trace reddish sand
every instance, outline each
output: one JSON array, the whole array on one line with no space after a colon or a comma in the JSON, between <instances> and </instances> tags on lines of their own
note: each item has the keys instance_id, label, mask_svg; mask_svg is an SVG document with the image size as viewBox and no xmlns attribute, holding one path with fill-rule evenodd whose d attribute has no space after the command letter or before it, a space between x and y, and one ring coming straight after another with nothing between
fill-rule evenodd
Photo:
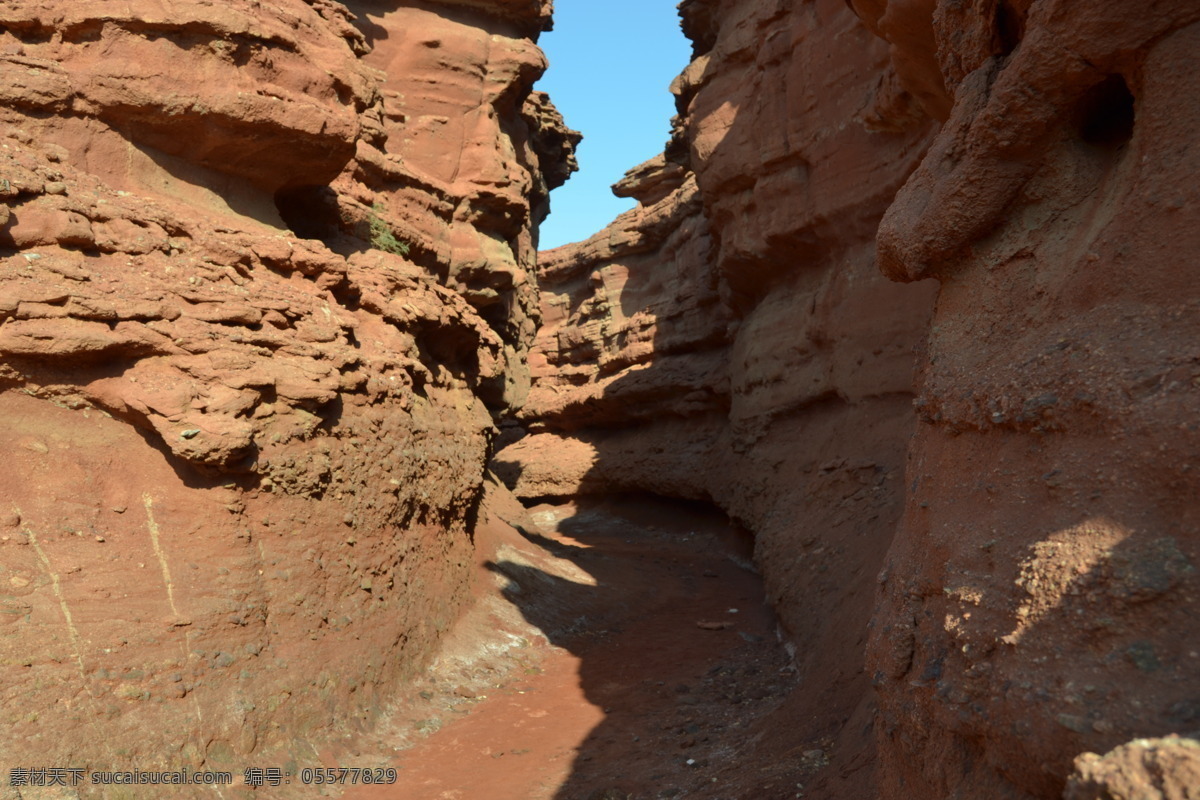
<instances>
[{"instance_id":1,"label":"reddish sand","mask_svg":"<svg viewBox=\"0 0 1200 800\"><path fill-rule=\"evenodd\" d=\"M799 796L796 784L825 760L822 752L796 758L787 769L757 760L752 723L775 710L794 681L790 660L775 635L775 620L764 602L759 576L748 569L747 548L722 518L688 507L645 501L579 508L542 506L532 513L546 535L525 531L530 541L579 566L597 585L591 586L510 561L490 565L510 582L504 593L549 640L549 645L532 645L527 665L455 709L466 716L433 722L443 726L394 758L401 779L394 787L359 787L344 794L346 800L396 799L585 800L674 797L734 798Z\"/></svg>"}]
</instances>

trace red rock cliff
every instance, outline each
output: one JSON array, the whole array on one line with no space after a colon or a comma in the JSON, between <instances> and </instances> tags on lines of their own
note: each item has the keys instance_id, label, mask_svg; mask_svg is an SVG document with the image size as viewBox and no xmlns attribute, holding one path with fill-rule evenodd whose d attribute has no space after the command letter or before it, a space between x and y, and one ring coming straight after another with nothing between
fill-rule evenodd
<instances>
[{"instance_id":1,"label":"red rock cliff","mask_svg":"<svg viewBox=\"0 0 1200 800\"><path fill-rule=\"evenodd\" d=\"M549 189L569 173L574 140L544 95L529 92L545 61L533 40L547 19L550 2L286 2L45 3L14 0L0 5L0 406L3 410L0 529L0 654L7 763L239 769L249 763L283 763L336 735L371 726L397 682L423 665L466 598L472 527L495 421L522 403L528 382L525 359L536 326L535 233Z\"/></svg>"},{"instance_id":2,"label":"red rock cliff","mask_svg":"<svg viewBox=\"0 0 1200 800\"><path fill-rule=\"evenodd\" d=\"M499 470L526 497L636 489L715 502L755 532L757 558L795 648L804 683L780 722L760 740L782 750L827 735L834 763L804 790L809 797L996 798L1100 797L1120 787L1182 787L1196 754L1173 739L1130 745L1104 760L1082 753L1200 728L1195 633L1197 582L1196 293L1189 277L1197 246L1195 69L1200 13L1195 3L950 2L686 0L680 9L696 55L674 86L680 114L665 155L632 171L615 189L640 204L588 241L541 254L543 327L530 358L535 385L522 415L526 432L498 455Z\"/></svg>"},{"instance_id":3,"label":"red rock cliff","mask_svg":"<svg viewBox=\"0 0 1200 800\"><path fill-rule=\"evenodd\" d=\"M863 671L863 643L874 600L875 578L903 507L904 452L913 428L913 352L927 328L935 285L904 286L888 281L877 268L874 239L879 220L928 144L931 127L889 66L887 50L841 1L799 4L750 2L684 3L684 25L695 43L695 59L672 86L680 113L666 154L631 171L615 190L640 204L588 241L540 254L543 326L530 357L535 386L521 415L529 434L497 454L498 470L526 497L637 490L715 502L756 534L756 557L795 649L804 688L790 703L769 747L811 749L832 732L846 780L834 776L817 796L867 796L871 769L853 769L870 753L868 681Z\"/></svg>"},{"instance_id":4,"label":"red rock cliff","mask_svg":"<svg viewBox=\"0 0 1200 800\"><path fill-rule=\"evenodd\" d=\"M921 373L918 428L909 455L907 508L886 568L869 661L880 693L884 797L1045 798L1061 796L1073 759L1082 751L1104 752L1132 738L1194 733L1200 728L1200 653L1195 645L1200 555L1197 495L1197 289L1192 276L1200 234L1200 200L1195 183L1200 8L1193 1L1151 4L1047 2L902 3L855 1L865 20L892 42L893 59L906 84L944 124L924 161L898 195L879 229L881 264L900 281L935 276L942 285ZM1135 781L1102 796L1168 796ZM1100 774L1086 758L1080 769Z\"/></svg>"}]
</instances>

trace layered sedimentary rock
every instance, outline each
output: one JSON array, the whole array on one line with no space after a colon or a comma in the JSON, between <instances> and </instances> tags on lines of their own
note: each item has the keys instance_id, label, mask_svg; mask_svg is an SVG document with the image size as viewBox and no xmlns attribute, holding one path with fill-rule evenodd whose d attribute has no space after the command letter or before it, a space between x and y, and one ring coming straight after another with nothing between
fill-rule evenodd
<instances>
[{"instance_id":1,"label":"layered sedimentary rock","mask_svg":"<svg viewBox=\"0 0 1200 800\"><path fill-rule=\"evenodd\" d=\"M1198 597L1196 291L1188 276L1198 247L1195 55L1200 38L1200 9L1195 3L947 2L692 2L680 7L696 56L674 86L681 113L665 156L636 168L617 189L640 204L589 241L542 255L544 328L530 357L535 384L523 417L528 434L499 453L498 468L527 497L633 489L715 501L756 533L758 561L794 643L804 681L785 740L833 730L833 764L807 796L1043 798L1178 787L1189 783L1195 753L1186 739L1114 748L1133 739L1200 732L1200 659L1194 637ZM865 734L880 743L879 775L872 779ZM866 678L874 685L880 709L872 728Z\"/></svg>"},{"instance_id":2,"label":"layered sedimentary rock","mask_svg":"<svg viewBox=\"0 0 1200 800\"><path fill-rule=\"evenodd\" d=\"M289 2L45 3L14 0L0 4L0 387L3 507L0 511L0 656L7 764L227 768L310 757L322 741L372 725L399 680L421 668L466 598L472 527L495 423L522 402L537 310L530 273L548 189L568 174L575 140L545 97L529 91L545 62L534 43L550 3L381 3Z\"/></svg>"},{"instance_id":3,"label":"layered sedimentary rock","mask_svg":"<svg viewBox=\"0 0 1200 800\"><path fill-rule=\"evenodd\" d=\"M540 254L543 326L530 357L534 386L522 415L528 434L497 454L497 468L525 497L634 490L713 501L755 533L757 562L795 647L804 687L765 746L786 750L831 734L840 739L824 792L866 797L871 769L859 769L871 746L863 647L878 570L902 508L904 452L912 427L913 352L927 327L934 285L894 285L877 269L874 240L879 219L924 152L931 126L889 66L888 52L841 1L799 4L750 2L684 3L684 23L695 44L696 56L673 86L680 113L666 154L631 171L615 190L639 205L588 241Z\"/></svg>"},{"instance_id":4,"label":"layered sedimentary rock","mask_svg":"<svg viewBox=\"0 0 1200 800\"><path fill-rule=\"evenodd\" d=\"M1196 359L1198 293L1193 275L1200 233L1197 73L1200 9L1195 3L856 3L864 18L889 39L903 81L944 124L925 161L900 192L880 229L881 266L900 281L934 276L942 283L922 375L905 515L887 565L870 660L880 691L884 797L1045 798L1060 796L1077 753L1105 752L1130 739L1200 731L1200 655L1195 633L1200 598L1197 455L1200 369ZM1105 770L1090 767L1070 797L1091 796ZM1158 796L1112 788L1112 796ZM1137 761L1134 748L1113 760Z\"/></svg>"}]
</instances>

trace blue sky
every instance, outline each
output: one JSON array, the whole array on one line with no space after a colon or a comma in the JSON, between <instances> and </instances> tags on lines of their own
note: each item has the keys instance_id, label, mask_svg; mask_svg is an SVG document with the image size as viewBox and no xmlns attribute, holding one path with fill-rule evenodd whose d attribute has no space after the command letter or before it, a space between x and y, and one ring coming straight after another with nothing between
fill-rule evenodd
<instances>
[{"instance_id":1,"label":"blue sky","mask_svg":"<svg viewBox=\"0 0 1200 800\"><path fill-rule=\"evenodd\" d=\"M661 152L669 135L675 100L668 90L671 81L689 64L691 49L679 26L675 0L555 0L554 30L541 36L539 43L547 55L551 66L535 88L548 92L569 126L585 134L577 155L580 168L565 185L551 193L551 214L541 226L540 248L547 249L586 238L602 229L621 212L633 207L635 201L613 197L610 187L629 169Z\"/></svg>"}]
</instances>

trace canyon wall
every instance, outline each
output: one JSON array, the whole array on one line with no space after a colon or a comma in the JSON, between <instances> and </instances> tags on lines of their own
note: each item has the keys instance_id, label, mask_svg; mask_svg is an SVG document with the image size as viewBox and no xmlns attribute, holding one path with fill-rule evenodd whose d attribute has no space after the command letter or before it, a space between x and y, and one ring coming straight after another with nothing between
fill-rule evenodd
<instances>
[{"instance_id":1,"label":"canyon wall","mask_svg":"<svg viewBox=\"0 0 1200 800\"><path fill-rule=\"evenodd\" d=\"M782 761L820 752L805 797L1089 799L1193 784L1200 726L1198 475L1198 294L1188 272L1200 244L1196 85L1200 8L1191 0L1137 4L1067 0L684 0L680 10L695 56L672 87L679 112L663 155L631 170L615 189L638 205L587 241L538 255L536 234L552 189L570 175L577 136L532 84L547 65L535 42L549 22L550 0L61 2L0 1L0 512L0 763L216 770L319 762L321 749L374 727L468 603L484 471L490 465L525 499L638 491L715 503L755 536L755 558L795 654L800 689L746 737Z\"/></svg>"},{"instance_id":2,"label":"canyon wall","mask_svg":"<svg viewBox=\"0 0 1200 800\"><path fill-rule=\"evenodd\" d=\"M757 561L795 651L802 685L759 741L787 758L821 743L832 763L805 787L806 797L1053 798L1062 796L1079 755L1071 797L1101 797L1105 786L1183 785L1195 748L1140 744L1097 758L1127 740L1200 730L1200 660L1194 638L1198 582L1196 292L1188 278L1197 243L1195 70L1200 6L1181 0L1144 7L1118 3L685 0L680 9L695 57L673 86L679 113L664 155L632 170L614 189L639 205L585 242L541 254L543 327L530 356L534 387L495 468L525 498L638 490L715 502L755 534Z\"/></svg>"},{"instance_id":3,"label":"canyon wall","mask_svg":"<svg viewBox=\"0 0 1200 800\"><path fill-rule=\"evenodd\" d=\"M889 40L902 84L928 99L928 113L945 121L929 153L881 222L881 267L898 281L936 277L941 287L922 370L905 513L886 567L869 662L879 691L883 797L1044 798L1060 796L1073 759L1083 751L1104 752L1130 739L1200 732L1200 652L1195 634L1200 585L1198 398L1196 253L1200 238L1200 195L1195 184L1200 5L1188 1L1151 4L1044 2L907 3L854 1L865 20ZM1073 796L1164 796L1143 787L1134 794L1081 793Z\"/></svg>"},{"instance_id":4,"label":"canyon wall","mask_svg":"<svg viewBox=\"0 0 1200 800\"><path fill-rule=\"evenodd\" d=\"M889 65L888 51L840 0L814 2L691 2L682 4L683 25L695 44L695 58L672 87L679 112L666 154L634 169L615 188L639 204L589 240L540 254L543 326L530 357L534 384L513 441L496 455L497 472L525 498L635 490L714 502L756 535L756 558L795 651L802 687L760 745L790 759L832 737L835 763L807 796L868 796L872 776L869 685L862 667L878 572L903 506L905 448L916 422L912 410L914 354L928 326L936 283L906 286L886 280L877 267L874 239L880 218L925 151L933 128Z\"/></svg>"},{"instance_id":5,"label":"canyon wall","mask_svg":"<svg viewBox=\"0 0 1200 800\"><path fill-rule=\"evenodd\" d=\"M534 40L547 23L550 2L279 2L12 2L0 4L0 397L4 462L0 469L0 665L5 733L0 752L5 764L239 769L250 764L313 763L324 744L373 726L398 684L425 664L467 598L473 527L496 423L522 403L530 384L525 360L537 325L536 226L547 210L547 193L573 170L574 134L532 84L546 64Z\"/></svg>"}]
</instances>

